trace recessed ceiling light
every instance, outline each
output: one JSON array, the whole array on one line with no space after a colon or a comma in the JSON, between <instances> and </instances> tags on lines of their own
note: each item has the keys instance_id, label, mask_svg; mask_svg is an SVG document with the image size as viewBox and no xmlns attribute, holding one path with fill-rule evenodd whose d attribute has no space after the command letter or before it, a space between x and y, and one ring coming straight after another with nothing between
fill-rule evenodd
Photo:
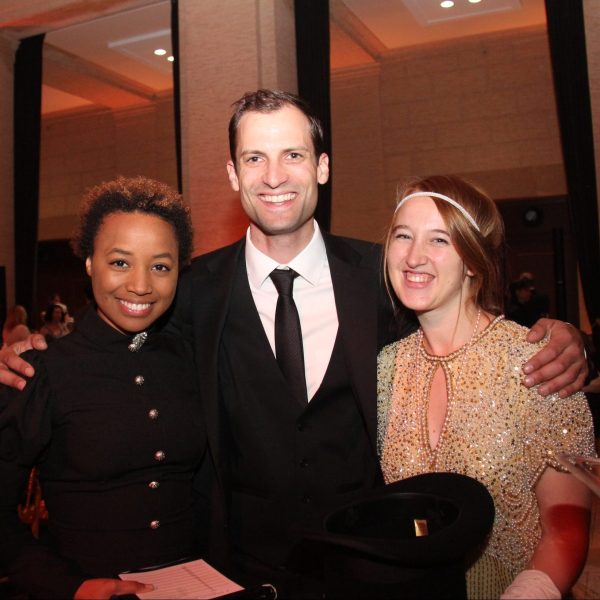
<instances>
[{"instance_id":1,"label":"recessed ceiling light","mask_svg":"<svg viewBox=\"0 0 600 600\"><path fill-rule=\"evenodd\" d=\"M174 57L173 56L169 56L168 58L167 56L167 60L170 62L173 62L174 61Z\"/></svg>"},{"instance_id":2,"label":"recessed ceiling light","mask_svg":"<svg viewBox=\"0 0 600 600\"><path fill-rule=\"evenodd\" d=\"M470 2L468 3L476 4L482 1L480 0L467 0Z\"/></svg>"},{"instance_id":3,"label":"recessed ceiling light","mask_svg":"<svg viewBox=\"0 0 600 600\"><path fill-rule=\"evenodd\" d=\"M440 4L441 7L444 8L450 8L454 6L454 1L452 0L443 0Z\"/></svg>"},{"instance_id":4,"label":"recessed ceiling light","mask_svg":"<svg viewBox=\"0 0 600 600\"><path fill-rule=\"evenodd\" d=\"M154 54L158 56L162 56L166 54L167 53L165 49L159 48L155 50L154 49Z\"/></svg>"}]
</instances>

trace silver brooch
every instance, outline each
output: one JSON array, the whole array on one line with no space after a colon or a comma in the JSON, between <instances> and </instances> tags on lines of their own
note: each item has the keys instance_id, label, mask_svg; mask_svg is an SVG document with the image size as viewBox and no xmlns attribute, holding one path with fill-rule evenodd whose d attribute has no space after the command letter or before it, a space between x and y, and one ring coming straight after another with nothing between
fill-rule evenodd
<instances>
[{"instance_id":1,"label":"silver brooch","mask_svg":"<svg viewBox=\"0 0 600 600\"><path fill-rule=\"evenodd\" d=\"M136 334L133 338L131 342L128 346L129 351L136 352L140 350L140 349L147 339L148 335L147 331L143 331L143 332Z\"/></svg>"}]
</instances>

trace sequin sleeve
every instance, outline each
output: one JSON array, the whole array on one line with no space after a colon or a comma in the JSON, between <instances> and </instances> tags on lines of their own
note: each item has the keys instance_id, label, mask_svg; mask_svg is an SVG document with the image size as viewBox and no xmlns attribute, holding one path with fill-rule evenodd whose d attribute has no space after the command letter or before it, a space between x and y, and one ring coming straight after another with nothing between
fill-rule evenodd
<instances>
[{"instance_id":1,"label":"sequin sleeve","mask_svg":"<svg viewBox=\"0 0 600 600\"><path fill-rule=\"evenodd\" d=\"M524 464L527 471L527 480L532 490L547 466L562 471L566 471L555 458L557 453L564 452L596 457L592 418L585 395L581 391L566 398L560 398L557 393L544 397L539 394L536 388L527 388L520 382L520 377L515 393L521 396L519 405L523 407L524 453ZM520 367L544 345L544 342L535 345L524 344L513 347L512 357Z\"/></svg>"},{"instance_id":2,"label":"sequin sleeve","mask_svg":"<svg viewBox=\"0 0 600 600\"><path fill-rule=\"evenodd\" d=\"M390 408L392 397L393 380L397 354L400 342L395 342L383 348L378 355L377 366L377 400L378 404L377 413L378 417L377 440L377 451L379 456L381 456L387 425L387 420Z\"/></svg>"},{"instance_id":3,"label":"sequin sleeve","mask_svg":"<svg viewBox=\"0 0 600 600\"><path fill-rule=\"evenodd\" d=\"M546 466L550 466L558 470L565 471L555 458L557 453L564 452L589 456L596 456L594 440L592 419L585 395L580 392L563 399L556 394L546 397L541 397L536 391L527 390L530 395L526 412L526 452L529 456L526 462L531 467L530 479L532 487L536 484L538 479Z\"/></svg>"}]
</instances>

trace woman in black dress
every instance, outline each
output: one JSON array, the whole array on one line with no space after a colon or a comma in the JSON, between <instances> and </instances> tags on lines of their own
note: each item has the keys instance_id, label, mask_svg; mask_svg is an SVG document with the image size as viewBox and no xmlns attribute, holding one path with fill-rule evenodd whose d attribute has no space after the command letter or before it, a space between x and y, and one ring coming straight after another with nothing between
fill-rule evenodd
<instances>
[{"instance_id":1,"label":"woman in black dress","mask_svg":"<svg viewBox=\"0 0 600 600\"><path fill-rule=\"evenodd\" d=\"M160 322L174 299L179 270L189 262L192 248L192 232L189 211L178 194L165 185L144 178L120 179L91 189L83 202L78 233L71 243L76 254L84 259L96 302L78 320L74 331L60 340L50 341L47 352L29 352L26 358L35 367L35 374L23 391L5 388L0 394L0 462L3 484L0 488L2 526L0 546L12 582L34 597L101 598L147 590L142 584L117 580L118 573L181 559L195 552L191 491L192 473L203 457L206 442L190 349L183 341L161 332ZM49 516L48 530L37 541L18 523L15 502L32 465L37 465Z\"/></svg>"}]
</instances>

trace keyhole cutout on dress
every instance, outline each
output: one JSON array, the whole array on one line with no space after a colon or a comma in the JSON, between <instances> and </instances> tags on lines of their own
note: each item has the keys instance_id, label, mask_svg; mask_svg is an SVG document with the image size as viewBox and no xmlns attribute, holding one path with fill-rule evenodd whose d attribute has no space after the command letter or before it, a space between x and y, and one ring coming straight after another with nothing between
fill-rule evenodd
<instances>
[{"instance_id":1,"label":"keyhole cutout on dress","mask_svg":"<svg viewBox=\"0 0 600 600\"><path fill-rule=\"evenodd\" d=\"M446 381L446 374L442 366L438 366L433 376L429 393L429 398L427 414L427 425L429 445L432 451L436 449L447 417L448 395Z\"/></svg>"}]
</instances>

